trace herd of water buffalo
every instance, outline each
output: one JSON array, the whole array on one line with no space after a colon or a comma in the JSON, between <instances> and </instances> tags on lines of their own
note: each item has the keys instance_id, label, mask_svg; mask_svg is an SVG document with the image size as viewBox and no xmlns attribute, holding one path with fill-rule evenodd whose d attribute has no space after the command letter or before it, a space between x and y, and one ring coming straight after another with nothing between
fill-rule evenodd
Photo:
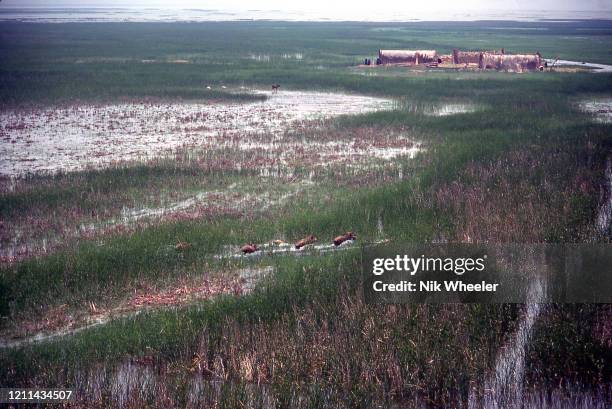
<instances>
[{"instance_id":1,"label":"herd of water buffalo","mask_svg":"<svg viewBox=\"0 0 612 409\"><path fill-rule=\"evenodd\" d=\"M350 231L338 236L333 239L333 246L339 246L348 241L354 241L357 239L357 235ZM318 241L318 238L314 235L311 234L298 241L294 245L297 250L314 243ZM260 248L257 244L253 243L248 243L241 247L241 252L245 254L249 254L254 253L260 250ZM274 242L276 244L283 244L285 243L279 240Z\"/></svg>"}]
</instances>

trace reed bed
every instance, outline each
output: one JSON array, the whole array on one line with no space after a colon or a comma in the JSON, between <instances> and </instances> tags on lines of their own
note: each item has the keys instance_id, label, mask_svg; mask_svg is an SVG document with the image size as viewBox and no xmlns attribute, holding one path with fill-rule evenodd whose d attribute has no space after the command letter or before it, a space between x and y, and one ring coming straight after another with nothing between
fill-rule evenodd
<instances>
[{"instance_id":1,"label":"reed bed","mask_svg":"<svg viewBox=\"0 0 612 409\"><path fill-rule=\"evenodd\" d=\"M312 233L325 242L346 231L357 232L359 244L385 239L401 242L609 242L610 237L593 226L606 196L605 165L611 149L610 126L580 111L574 101L611 95L612 76L556 73L515 75L445 72L429 73L383 72L369 77L346 68L380 42L442 49L458 35L455 28L388 25L401 30L381 33L371 24L294 23L292 35L277 36L286 22L191 25L69 25L65 32L52 25L2 25L1 32L19 39L0 45L9 56L0 63L0 101L12 109L36 109L55 104L117 102L120 98L253 101L254 96L229 93L225 87L265 87L277 82L288 88L351 92L395 99L392 109L299 124L279 134L240 134L215 150L184 147L154 160L126 162L102 169L0 179L1 247L23 239L48 240L49 248L4 263L0 270L0 310L3 335L22 323L43 320L53 311L72 313L92 308L112 308L139 291L165 295L176 282L227 277L234 280L244 268L273 271L248 294L232 294L150 309L50 341L0 349L0 384L15 386L73 386L80 392L75 407L381 407L466 407L474 395L482 392L498 351L524 312L521 305L369 305L362 299L358 251L354 248L318 256L216 257L245 243L294 242ZM524 384L527 405L551 406L577 402L596 407L610 398L609 307L597 305L551 305L542 313L527 350ZM468 49L474 35L487 39L483 46L504 40L519 51L538 43L543 51L563 48L563 57L608 62L604 52L594 49L579 23L541 23L555 35L493 35L477 23L459 27L471 31L460 43ZM181 209L169 217L145 217L88 235L77 232L78 226L120 218L128 210L158 209L188 200L203 192L220 192L209 207ZM417 142L425 149L418 156L368 157L367 153L406 148ZM476 108L437 116L439 107L465 104ZM83 37L98 41L96 47L63 47ZM135 44L135 32L166 40ZM243 137L257 143L251 151L236 149ZM251 58L277 52L302 58ZM50 33L44 50L31 40ZM569 45L562 35L586 36ZM193 64L170 64L173 59L191 59ZM191 41L205 35L208 47ZM337 153L334 161L321 154ZM232 206L247 197L244 207Z\"/></svg>"}]
</instances>

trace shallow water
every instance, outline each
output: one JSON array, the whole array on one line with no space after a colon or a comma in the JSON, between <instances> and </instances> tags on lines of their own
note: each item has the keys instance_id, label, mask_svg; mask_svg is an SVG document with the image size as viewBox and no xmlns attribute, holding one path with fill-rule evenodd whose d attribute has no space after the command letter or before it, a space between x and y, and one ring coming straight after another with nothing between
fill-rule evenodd
<instances>
[{"instance_id":1,"label":"shallow water","mask_svg":"<svg viewBox=\"0 0 612 409\"><path fill-rule=\"evenodd\" d=\"M279 134L300 121L322 119L344 114L355 114L391 108L392 102L385 99L362 96L317 92L283 91L276 93L255 91L268 97L265 102L243 103L128 103L105 105L86 105L44 108L28 110L5 110L0 112L0 174L10 176L40 172L44 173L107 166L125 161L149 159L163 155L181 147L216 147L230 141L239 147L240 137L250 133Z\"/></svg>"},{"instance_id":2,"label":"shallow water","mask_svg":"<svg viewBox=\"0 0 612 409\"><path fill-rule=\"evenodd\" d=\"M534 248L532 253L523 261L521 268L530 274L531 279L528 285L526 303L521 317L518 322L517 328L499 348L497 354L493 370L484 381L484 391L471 391L468 402L468 409L474 409L482 407L488 409L520 409L524 407L524 381L527 356L527 349L531 341L534 326L544 310L547 299L547 287L545 254Z\"/></svg>"},{"instance_id":3,"label":"shallow water","mask_svg":"<svg viewBox=\"0 0 612 409\"><path fill-rule=\"evenodd\" d=\"M470 104L446 104L429 111L424 112L426 115L435 116L444 116L455 115L459 114L476 112L478 110L477 106Z\"/></svg>"},{"instance_id":4,"label":"shallow water","mask_svg":"<svg viewBox=\"0 0 612 409\"><path fill-rule=\"evenodd\" d=\"M603 99L601 100L595 100L583 101L578 104L581 110L588 113L593 114L596 120L603 123L612 123L612 99Z\"/></svg>"},{"instance_id":5,"label":"shallow water","mask_svg":"<svg viewBox=\"0 0 612 409\"><path fill-rule=\"evenodd\" d=\"M550 65L554 63L555 66L579 66L588 68L592 68L594 73L608 73L612 72L612 65L595 63L583 62L564 60L559 60L547 59L546 62Z\"/></svg>"},{"instance_id":6,"label":"shallow water","mask_svg":"<svg viewBox=\"0 0 612 409\"><path fill-rule=\"evenodd\" d=\"M607 158L605 172L605 187L598 211L596 222L596 226L599 232L603 235L608 235L612 232L610 230L612 226L612 155Z\"/></svg>"},{"instance_id":7,"label":"shallow water","mask_svg":"<svg viewBox=\"0 0 612 409\"><path fill-rule=\"evenodd\" d=\"M331 240L317 242L297 249L293 243L281 242L275 243L271 242L258 245L259 250L253 253L243 254L240 250L240 246L234 245L225 246L221 254L214 255L214 259L240 259L259 258L276 255L284 254L296 256L300 256L326 253L329 252L346 250L350 248L354 248L355 240L348 240L337 246L332 243ZM383 241L373 243L371 245L383 243Z\"/></svg>"},{"instance_id":8,"label":"shallow water","mask_svg":"<svg viewBox=\"0 0 612 409\"><path fill-rule=\"evenodd\" d=\"M72 336L89 329L109 323L114 318L119 318L118 316L112 317L107 314L90 317L81 325L74 327L66 328L50 332L40 332L28 337L11 340L0 339L0 349L9 348L18 348L30 344L43 343L53 341L59 338ZM136 315L140 313L140 311L135 311L130 315ZM122 315L127 317L128 314Z\"/></svg>"},{"instance_id":9,"label":"shallow water","mask_svg":"<svg viewBox=\"0 0 612 409\"><path fill-rule=\"evenodd\" d=\"M533 328L543 309L543 303L546 299L546 292L544 280L534 279L530 286L528 297L529 302L525 306L524 314L516 331L506 344L501 347L496 362L493 375L485 382L484 407L491 409L502 409L521 408L523 403L523 387L526 359L526 349L531 339Z\"/></svg>"},{"instance_id":10,"label":"shallow water","mask_svg":"<svg viewBox=\"0 0 612 409\"><path fill-rule=\"evenodd\" d=\"M406 103L402 108L407 111L430 116L442 117L445 116L456 115L476 112L484 108L472 103L466 102L460 103L447 103L431 105L425 105Z\"/></svg>"},{"instance_id":11,"label":"shallow water","mask_svg":"<svg viewBox=\"0 0 612 409\"><path fill-rule=\"evenodd\" d=\"M237 273L240 278L242 282L242 288L244 293L248 293L254 290L257 284L264 278L268 276L274 272L274 267L270 266L264 267L252 267L240 269Z\"/></svg>"}]
</instances>

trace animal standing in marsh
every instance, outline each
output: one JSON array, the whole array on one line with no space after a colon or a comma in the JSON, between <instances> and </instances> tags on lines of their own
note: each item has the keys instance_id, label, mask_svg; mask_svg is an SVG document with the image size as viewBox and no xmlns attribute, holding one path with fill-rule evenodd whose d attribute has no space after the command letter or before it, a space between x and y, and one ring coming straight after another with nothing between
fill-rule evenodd
<instances>
[{"instance_id":1,"label":"animal standing in marsh","mask_svg":"<svg viewBox=\"0 0 612 409\"><path fill-rule=\"evenodd\" d=\"M357 239L357 237L355 233L349 231L342 235L338 236L334 238L333 243L336 247L348 241L353 241Z\"/></svg>"},{"instance_id":2,"label":"animal standing in marsh","mask_svg":"<svg viewBox=\"0 0 612 409\"><path fill-rule=\"evenodd\" d=\"M256 244L252 243L248 243L241 248L241 252L244 254L250 254L259 251L259 247Z\"/></svg>"},{"instance_id":3,"label":"animal standing in marsh","mask_svg":"<svg viewBox=\"0 0 612 409\"><path fill-rule=\"evenodd\" d=\"M312 244L318 241L317 237L311 234L295 243L295 248L299 250L300 249L310 244Z\"/></svg>"}]
</instances>

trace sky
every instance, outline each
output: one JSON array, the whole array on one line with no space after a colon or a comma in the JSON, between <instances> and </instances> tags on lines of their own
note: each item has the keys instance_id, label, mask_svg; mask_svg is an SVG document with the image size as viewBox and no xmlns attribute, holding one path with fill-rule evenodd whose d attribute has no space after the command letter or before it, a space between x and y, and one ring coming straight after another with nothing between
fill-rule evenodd
<instances>
[{"instance_id":1,"label":"sky","mask_svg":"<svg viewBox=\"0 0 612 409\"><path fill-rule=\"evenodd\" d=\"M586 11L607 10L612 10L612 1L608 0L425 0L378 0L374 1L338 0L302 0L298 1L282 0L1 0L0 5L4 7L145 7L178 8L204 8L234 10L262 9L267 10L277 9L284 10L312 10L323 11L329 9L335 11L345 9L365 11L370 10L404 10L427 11L450 10L472 10L476 11L495 10L549 10L553 11L582 10Z\"/></svg>"}]
</instances>

